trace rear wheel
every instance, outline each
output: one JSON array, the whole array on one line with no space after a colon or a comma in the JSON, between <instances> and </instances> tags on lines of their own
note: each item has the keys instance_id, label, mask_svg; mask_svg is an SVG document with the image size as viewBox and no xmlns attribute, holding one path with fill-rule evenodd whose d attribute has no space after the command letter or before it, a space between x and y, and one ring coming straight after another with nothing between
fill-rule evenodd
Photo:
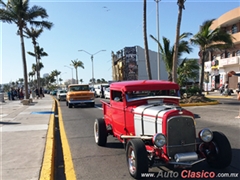
<instances>
[{"instance_id":1,"label":"rear wheel","mask_svg":"<svg viewBox=\"0 0 240 180\"><path fill-rule=\"evenodd\" d=\"M143 173L147 173L148 171L148 158L147 153L144 142L140 139L131 139L127 144L126 149L126 153L128 169L131 176L136 179L141 178L141 174Z\"/></svg>"},{"instance_id":2,"label":"rear wheel","mask_svg":"<svg viewBox=\"0 0 240 180\"><path fill-rule=\"evenodd\" d=\"M100 146L105 146L107 141L107 132L106 125L104 119L100 118L101 119L96 119L94 125L94 135L96 144L98 144Z\"/></svg>"},{"instance_id":3,"label":"rear wheel","mask_svg":"<svg viewBox=\"0 0 240 180\"><path fill-rule=\"evenodd\" d=\"M210 145L208 150L211 152L207 155L207 161L210 166L214 168L220 169L228 167L230 165L232 158L232 153L231 146L227 138L223 133L215 131L214 133L213 131L213 139Z\"/></svg>"}]
</instances>

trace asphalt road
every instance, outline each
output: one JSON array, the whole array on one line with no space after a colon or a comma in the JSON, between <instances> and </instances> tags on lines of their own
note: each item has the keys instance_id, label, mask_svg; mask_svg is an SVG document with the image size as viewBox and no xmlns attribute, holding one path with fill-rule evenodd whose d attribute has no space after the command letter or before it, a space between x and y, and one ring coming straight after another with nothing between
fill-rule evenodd
<instances>
[{"instance_id":1,"label":"asphalt road","mask_svg":"<svg viewBox=\"0 0 240 180\"><path fill-rule=\"evenodd\" d=\"M65 101L60 103L66 133L69 143L72 155L76 176L78 180L83 179L92 180L90 179L109 180L132 179L128 172L125 151L122 144L118 142L118 140L110 136L108 138L107 147L100 147L95 144L93 132L93 124L95 119L103 116L99 99L96 99L96 106L99 108L81 107L73 108L69 109L66 105ZM231 144L233 156L231 165L227 168L223 170L215 170L210 168L207 163L204 162L196 165L191 169L194 172L209 172L213 171L216 173L238 173L238 177L232 178L218 178L221 179L233 179L235 180L240 179L240 139L239 141L240 133L240 127L239 123L240 119L234 118L239 114L240 108L240 103L233 99L223 99L219 101L222 103L218 105L191 107L185 107L196 115L196 124L197 132L201 129L207 127L214 131L221 131L227 136ZM169 170L164 167L154 168L150 169L150 172L160 173L160 176L170 176L170 174L164 174ZM173 170L174 174L178 174L178 178L173 179L183 179L181 177L182 170ZM201 180L206 178L197 178ZM149 177L144 179L150 179Z\"/></svg>"}]
</instances>

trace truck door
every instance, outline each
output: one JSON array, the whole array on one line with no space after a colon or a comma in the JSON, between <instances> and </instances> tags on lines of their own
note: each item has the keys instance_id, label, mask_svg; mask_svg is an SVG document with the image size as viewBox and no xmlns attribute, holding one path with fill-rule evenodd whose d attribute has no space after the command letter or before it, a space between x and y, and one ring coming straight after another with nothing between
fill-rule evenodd
<instances>
[{"instance_id":1,"label":"truck door","mask_svg":"<svg viewBox=\"0 0 240 180\"><path fill-rule=\"evenodd\" d=\"M119 136L123 134L125 134L125 129L124 131L125 123L124 106L122 97L122 93L123 92L119 91L112 90L111 93L112 93L111 96L112 114L112 119L113 131L115 135Z\"/></svg>"}]
</instances>

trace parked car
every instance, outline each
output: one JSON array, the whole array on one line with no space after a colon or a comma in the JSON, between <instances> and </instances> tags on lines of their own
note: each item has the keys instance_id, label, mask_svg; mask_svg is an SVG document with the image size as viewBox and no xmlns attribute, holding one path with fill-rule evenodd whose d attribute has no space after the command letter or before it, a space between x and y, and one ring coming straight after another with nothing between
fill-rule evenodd
<instances>
[{"instance_id":1,"label":"parked car","mask_svg":"<svg viewBox=\"0 0 240 180\"><path fill-rule=\"evenodd\" d=\"M57 95L57 90L54 90L50 92L50 95Z\"/></svg>"},{"instance_id":2,"label":"parked car","mask_svg":"<svg viewBox=\"0 0 240 180\"><path fill-rule=\"evenodd\" d=\"M66 100L66 96L67 92L66 90L58 90L57 93L56 97L59 101Z\"/></svg>"},{"instance_id":3,"label":"parked car","mask_svg":"<svg viewBox=\"0 0 240 180\"><path fill-rule=\"evenodd\" d=\"M105 84L96 84L94 85L95 93L95 97L105 98L104 97L104 93L105 89L109 87L109 84L107 83L103 83Z\"/></svg>"},{"instance_id":4,"label":"parked car","mask_svg":"<svg viewBox=\"0 0 240 180\"><path fill-rule=\"evenodd\" d=\"M137 81L128 81L112 83L110 86L111 97L109 102L102 100L103 114L103 118L96 119L94 123L94 136L96 144L100 146L105 146L107 142L107 137L112 135L125 145L126 153L126 159L129 172L131 176L137 179L140 178L142 173L147 173L150 167L172 165L179 168L189 168L194 165L201 162L206 161L211 167L220 169L228 167L231 164L232 154L231 146L227 138L222 132L212 131L208 128L201 129L198 133L198 137L196 137L194 114L187 110L179 106L179 86L175 83L166 81L150 80L141 80Z\"/></svg>"},{"instance_id":5,"label":"parked car","mask_svg":"<svg viewBox=\"0 0 240 180\"><path fill-rule=\"evenodd\" d=\"M89 106L94 107L95 105L95 99L94 94L90 89L88 84L72 84L68 86L67 94L66 99L66 105L70 108L74 107L78 105L84 104L87 105L91 105Z\"/></svg>"},{"instance_id":6,"label":"parked car","mask_svg":"<svg viewBox=\"0 0 240 180\"><path fill-rule=\"evenodd\" d=\"M104 98L106 99L110 99L110 88L106 88L104 92Z\"/></svg>"}]
</instances>

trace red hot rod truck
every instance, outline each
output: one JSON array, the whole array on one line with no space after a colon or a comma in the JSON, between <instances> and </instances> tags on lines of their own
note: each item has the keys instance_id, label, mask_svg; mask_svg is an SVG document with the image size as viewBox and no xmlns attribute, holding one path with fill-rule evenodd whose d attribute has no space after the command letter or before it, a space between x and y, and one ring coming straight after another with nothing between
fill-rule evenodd
<instances>
[{"instance_id":1,"label":"red hot rod truck","mask_svg":"<svg viewBox=\"0 0 240 180\"><path fill-rule=\"evenodd\" d=\"M131 81L115 82L110 85L110 102L102 101L103 113L104 117L95 120L94 127L94 135L96 144L100 146L105 146L107 141L107 136L112 135L125 145L126 153L126 157L130 175L135 178L140 178L142 173L147 173L149 168L158 166L171 165L186 168L206 160L211 167L218 168L224 168L230 165L232 156L231 146L227 138L223 133L204 128L196 135L194 115L189 111L179 106L179 86L175 83L166 81L150 80L139 80L137 81Z\"/></svg>"}]
</instances>

